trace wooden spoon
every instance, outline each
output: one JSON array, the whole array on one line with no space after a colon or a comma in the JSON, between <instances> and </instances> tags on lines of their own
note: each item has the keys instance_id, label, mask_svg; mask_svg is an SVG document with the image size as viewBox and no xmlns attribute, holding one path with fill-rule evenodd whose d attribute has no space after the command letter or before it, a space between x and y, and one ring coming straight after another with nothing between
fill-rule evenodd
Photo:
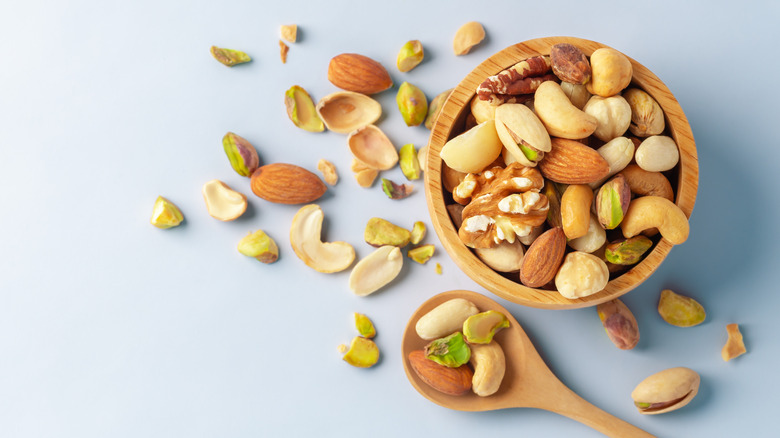
<instances>
[{"instance_id":1,"label":"wooden spoon","mask_svg":"<svg viewBox=\"0 0 780 438\"><path fill-rule=\"evenodd\" d=\"M412 385L426 398L444 407L465 411L481 411L520 407L538 408L561 414L595 429L611 437L633 437L648 438L652 435L624 421L605 412L586 401L563 384L546 365L520 325L507 310L494 301L478 293L462 290L455 290L436 295L421 305L410 318L404 332L402 346L405 372ZM506 372L499 391L490 396L482 397L472 393L461 396L448 395L435 390L420 379L407 361L410 352L422 349L428 342L417 335L415 328L418 319L437 306L453 298L463 298L475 304L480 311L495 310L503 313L510 320L510 327L497 332L494 341L502 346L506 359Z\"/></svg>"}]
</instances>

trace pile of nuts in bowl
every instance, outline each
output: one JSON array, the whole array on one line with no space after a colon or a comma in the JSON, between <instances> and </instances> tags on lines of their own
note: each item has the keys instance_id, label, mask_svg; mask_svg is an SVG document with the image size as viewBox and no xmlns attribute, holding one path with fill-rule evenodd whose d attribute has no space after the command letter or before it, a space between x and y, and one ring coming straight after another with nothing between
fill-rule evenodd
<instances>
[{"instance_id":1,"label":"pile of nuts in bowl","mask_svg":"<svg viewBox=\"0 0 780 438\"><path fill-rule=\"evenodd\" d=\"M662 108L652 96L632 83L633 71L631 61L618 51L607 47L596 49L589 58L576 45L562 43L553 45L549 54L528 58L484 80L476 89L464 132L450 139L441 149L443 186L452 198L445 201L460 238L488 267L518 280L527 287L555 290L568 299L585 297L603 290L611 278L638 264L661 237L673 245L684 243L689 233L688 217L674 202L673 171L679 167L680 151L668 132Z\"/></svg>"}]
</instances>

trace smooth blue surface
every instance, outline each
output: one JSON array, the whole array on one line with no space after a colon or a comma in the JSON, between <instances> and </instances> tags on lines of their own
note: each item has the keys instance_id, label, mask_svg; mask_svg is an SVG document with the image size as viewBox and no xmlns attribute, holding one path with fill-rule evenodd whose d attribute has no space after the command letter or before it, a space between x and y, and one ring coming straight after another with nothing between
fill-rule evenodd
<instances>
[{"instance_id":1,"label":"smooth blue surface","mask_svg":"<svg viewBox=\"0 0 780 438\"><path fill-rule=\"evenodd\" d=\"M395 90L405 79L421 87L430 98L454 85L483 59L513 43L542 36L569 35L598 41L624 51L657 74L676 96L689 119L697 142L701 174L691 236L646 283L623 298L639 320L642 338L636 350L620 351L607 339L594 309L556 311L527 308L500 300L523 325L555 373L577 393L607 411L660 437L765 436L775 427L780 299L778 291L778 110L777 3L689 2L348 2L5 1L0 7L0 290L0 437L73 437L480 436L602 436L576 422L536 409L463 414L429 403L407 383L400 355L400 335L411 312L430 296L453 288L486 292L457 269L432 232L425 240L439 251L427 265L406 264L398 280L370 297L354 297L347 288L348 271L325 276L304 266L288 246L289 223L298 206L273 205L251 195L248 180L233 173L220 145L225 131L237 132L255 144L263 162L291 162L313 170L321 157L336 163L342 180L319 202L326 214L325 239L352 242L361 258L372 250L361 239L367 219L378 215L405 227L420 219L430 225L420 181L412 198L391 202L378 189L360 189L352 178L344 134L311 134L294 127L285 114L282 93L292 85L302 85L316 100L337 89L326 80L328 60L341 52L358 52L380 61L391 73L396 87L377 96L385 111L379 125L396 145L427 143L427 129L405 127L395 104ZM633 408L629 393L647 375L672 366L690 366L702 375L701 393L687 408L663 416L643 417ZM355 310L369 315L377 325L382 361L371 370L354 369L342 361L336 347L356 335L350 316ZM216 177L250 196L250 212L233 223L222 223L208 216L199 189ZM668 326L654 310L661 289L669 287L700 300L709 313L704 325L686 329ZM235 248L241 236L261 227L280 243L281 260L267 267L239 254ZM470 20L482 21L489 37L468 56L454 57L450 43L457 27ZM147 222L156 196L165 195L184 210L185 226L158 231ZM720 357L727 323L740 323L749 353L727 364ZM422 40L426 61L405 75L394 68L397 51L409 39ZM212 44L247 51L255 61L230 69L215 62L207 51ZM278 26L297 22L301 39L291 46L287 65L278 60ZM401 182L400 168L381 175Z\"/></svg>"}]
</instances>

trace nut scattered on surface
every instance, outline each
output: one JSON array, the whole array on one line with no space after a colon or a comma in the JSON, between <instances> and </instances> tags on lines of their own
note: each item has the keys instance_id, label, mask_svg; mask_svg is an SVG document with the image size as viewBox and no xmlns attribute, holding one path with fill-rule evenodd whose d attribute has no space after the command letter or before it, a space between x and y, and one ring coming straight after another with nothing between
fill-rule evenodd
<instances>
[{"instance_id":1,"label":"nut scattered on surface","mask_svg":"<svg viewBox=\"0 0 780 438\"><path fill-rule=\"evenodd\" d=\"M379 350L376 344L370 339L360 336L356 336L352 341L349 350L343 355L343 360L355 367L366 368L373 366L379 361Z\"/></svg>"},{"instance_id":2,"label":"nut scattered on surface","mask_svg":"<svg viewBox=\"0 0 780 438\"><path fill-rule=\"evenodd\" d=\"M658 311L661 317L669 324L679 327L689 327L697 325L703 322L706 317L706 312L702 305L692 298L678 294L668 289L664 289L661 293L658 305Z\"/></svg>"},{"instance_id":3,"label":"nut scattered on surface","mask_svg":"<svg viewBox=\"0 0 780 438\"><path fill-rule=\"evenodd\" d=\"M360 336L367 338L373 338L376 334L376 330L372 322L366 315L355 312L354 315L354 320L356 328Z\"/></svg>"},{"instance_id":4,"label":"nut scattered on surface","mask_svg":"<svg viewBox=\"0 0 780 438\"><path fill-rule=\"evenodd\" d=\"M253 233L250 233L241 240L238 245L238 251L245 256L252 257L263 263L269 264L275 262L278 258L278 247L275 241L262 230L258 230Z\"/></svg>"},{"instance_id":5,"label":"nut scattered on surface","mask_svg":"<svg viewBox=\"0 0 780 438\"><path fill-rule=\"evenodd\" d=\"M407 72L411 70L421 63L424 57L424 50L420 40L410 40L402 46L397 57L397 68L402 72Z\"/></svg>"},{"instance_id":6,"label":"nut scattered on surface","mask_svg":"<svg viewBox=\"0 0 780 438\"><path fill-rule=\"evenodd\" d=\"M254 171L259 167L259 156L254 146L242 137L229 131L222 139L223 147L233 169L241 176L250 177Z\"/></svg>"},{"instance_id":7,"label":"nut scattered on surface","mask_svg":"<svg viewBox=\"0 0 780 438\"><path fill-rule=\"evenodd\" d=\"M728 338L722 350L722 357L724 361L728 361L746 353L743 337L737 324L732 323L726 326Z\"/></svg>"},{"instance_id":8,"label":"nut scattered on surface","mask_svg":"<svg viewBox=\"0 0 780 438\"><path fill-rule=\"evenodd\" d=\"M330 94L322 98L316 106L316 110L321 119L329 130L340 133L347 134L371 124L377 121L383 112L380 103L370 97L363 94L349 91L338 91Z\"/></svg>"},{"instance_id":9,"label":"nut scattered on surface","mask_svg":"<svg viewBox=\"0 0 780 438\"><path fill-rule=\"evenodd\" d=\"M233 190L223 182L218 180L212 180L203 185L202 192L209 214L216 219L223 221L231 221L236 219L242 215L246 210L248 204L246 196Z\"/></svg>"},{"instance_id":10,"label":"nut scattered on surface","mask_svg":"<svg viewBox=\"0 0 780 438\"><path fill-rule=\"evenodd\" d=\"M392 80L385 68L378 62L368 57L362 55L351 53L346 53L338 55L331 59L328 69L328 80L334 85L345 90L350 91L367 94L375 94L390 88L393 84Z\"/></svg>"},{"instance_id":11,"label":"nut scattered on surface","mask_svg":"<svg viewBox=\"0 0 780 438\"><path fill-rule=\"evenodd\" d=\"M426 234L426 225L421 221L416 221L413 225L411 232L410 243L417 245L422 241Z\"/></svg>"},{"instance_id":12,"label":"nut scattered on surface","mask_svg":"<svg viewBox=\"0 0 780 438\"><path fill-rule=\"evenodd\" d=\"M411 195L413 191L414 186L407 184L398 184L386 178L382 178L382 187L383 191L389 198L394 200L403 199Z\"/></svg>"},{"instance_id":13,"label":"nut scattered on surface","mask_svg":"<svg viewBox=\"0 0 780 438\"><path fill-rule=\"evenodd\" d=\"M330 273L339 272L349 267L354 260L355 256L354 248L346 242L321 242L321 232L324 213L318 205L310 204L300 208L293 219L290 231L290 243L296 255L308 266L322 273Z\"/></svg>"},{"instance_id":14,"label":"nut scattered on surface","mask_svg":"<svg viewBox=\"0 0 780 438\"><path fill-rule=\"evenodd\" d=\"M358 159L367 168L379 170L389 170L397 164L399 157L394 145L382 130L374 125L368 125L351 132L348 136L347 140L348 146L354 157Z\"/></svg>"},{"instance_id":15,"label":"nut scattered on surface","mask_svg":"<svg viewBox=\"0 0 780 438\"><path fill-rule=\"evenodd\" d=\"M211 46L210 51L213 57L221 63L229 67L251 61L251 57L244 52L232 49L220 48L216 46Z\"/></svg>"},{"instance_id":16,"label":"nut scattered on surface","mask_svg":"<svg viewBox=\"0 0 780 438\"><path fill-rule=\"evenodd\" d=\"M403 174L407 179L411 181L419 179L421 175L421 170L416 150L413 143L409 143L402 147L399 152L399 164Z\"/></svg>"},{"instance_id":17,"label":"nut scattered on surface","mask_svg":"<svg viewBox=\"0 0 780 438\"><path fill-rule=\"evenodd\" d=\"M620 349L626 350L634 348L637 344L640 337L638 325L633 314L623 302L619 299L616 299L597 305L597 312L600 319L610 340Z\"/></svg>"},{"instance_id":18,"label":"nut scattered on surface","mask_svg":"<svg viewBox=\"0 0 780 438\"><path fill-rule=\"evenodd\" d=\"M158 196L153 207L153 213L150 222L153 225L158 228L163 229L171 228L180 225L184 218L179 208L169 200L161 196Z\"/></svg>"},{"instance_id":19,"label":"nut scattered on surface","mask_svg":"<svg viewBox=\"0 0 780 438\"><path fill-rule=\"evenodd\" d=\"M700 381L699 374L689 368L681 367L676 367L659 372L648 377L637 385L631 395L635 405L640 413L648 415L659 414L676 410L688 404L698 392Z\"/></svg>"},{"instance_id":20,"label":"nut scattered on surface","mask_svg":"<svg viewBox=\"0 0 780 438\"><path fill-rule=\"evenodd\" d=\"M482 41L485 37L485 31L482 25L478 22L472 21L461 26L456 33L453 42L453 46L454 54L458 56L467 54L471 49Z\"/></svg>"},{"instance_id":21,"label":"nut scattered on surface","mask_svg":"<svg viewBox=\"0 0 780 438\"><path fill-rule=\"evenodd\" d=\"M440 275L442 274L442 267L440 263L436 263L435 268L437 274Z\"/></svg>"},{"instance_id":22,"label":"nut scattered on surface","mask_svg":"<svg viewBox=\"0 0 780 438\"><path fill-rule=\"evenodd\" d=\"M428 112L428 105L426 96L420 88L410 83L405 81L400 86L396 96L396 102L403 119L407 126L417 126L424 122Z\"/></svg>"},{"instance_id":23,"label":"nut scattered on surface","mask_svg":"<svg viewBox=\"0 0 780 438\"><path fill-rule=\"evenodd\" d=\"M283 64L285 64L287 60L287 56L289 51L289 46L286 44L281 40L279 40L280 54L280 58Z\"/></svg>"},{"instance_id":24,"label":"nut scattered on surface","mask_svg":"<svg viewBox=\"0 0 780 438\"><path fill-rule=\"evenodd\" d=\"M326 183L331 186L335 186L337 184L339 177L335 165L331 162L325 159L320 159L317 165L317 169L323 174L323 178Z\"/></svg>"},{"instance_id":25,"label":"nut scattered on surface","mask_svg":"<svg viewBox=\"0 0 780 438\"><path fill-rule=\"evenodd\" d=\"M349 279L349 288L355 295L362 296L368 295L380 289L395 279L400 272L403 264L403 257L399 248L394 246L387 245L379 248L358 262L352 270Z\"/></svg>"},{"instance_id":26,"label":"nut scattered on surface","mask_svg":"<svg viewBox=\"0 0 780 438\"><path fill-rule=\"evenodd\" d=\"M327 187L317 175L299 166L285 163L274 163L259 167L251 176L251 188L253 193L259 197L273 203L290 204L299 204L311 202L319 198L327 191Z\"/></svg>"},{"instance_id":27,"label":"nut scattered on surface","mask_svg":"<svg viewBox=\"0 0 780 438\"><path fill-rule=\"evenodd\" d=\"M320 132L324 131L325 127L319 116L313 101L307 91L298 85L294 85L285 92L285 105L288 117L297 127L310 132Z\"/></svg>"},{"instance_id":28,"label":"nut scattered on surface","mask_svg":"<svg viewBox=\"0 0 780 438\"><path fill-rule=\"evenodd\" d=\"M297 25L293 24L289 25L280 25L280 37L285 40L291 43L295 43L297 39Z\"/></svg>"},{"instance_id":29,"label":"nut scattered on surface","mask_svg":"<svg viewBox=\"0 0 780 438\"><path fill-rule=\"evenodd\" d=\"M364 230L364 239L370 246L379 247L387 245L396 246L401 248L405 246L410 242L411 236L411 232L404 228L396 225L382 218L374 217L369 219Z\"/></svg>"},{"instance_id":30,"label":"nut scattered on surface","mask_svg":"<svg viewBox=\"0 0 780 438\"><path fill-rule=\"evenodd\" d=\"M410 249L407 253L407 256L414 261L420 264L424 264L434 255L435 251L435 246L432 244L427 244Z\"/></svg>"},{"instance_id":31,"label":"nut scattered on surface","mask_svg":"<svg viewBox=\"0 0 780 438\"><path fill-rule=\"evenodd\" d=\"M450 94L453 89L449 89L439 94L432 100L428 106L428 113L425 120L424 125L427 129L432 129L433 125L435 122L446 100Z\"/></svg>"}]
</instances>

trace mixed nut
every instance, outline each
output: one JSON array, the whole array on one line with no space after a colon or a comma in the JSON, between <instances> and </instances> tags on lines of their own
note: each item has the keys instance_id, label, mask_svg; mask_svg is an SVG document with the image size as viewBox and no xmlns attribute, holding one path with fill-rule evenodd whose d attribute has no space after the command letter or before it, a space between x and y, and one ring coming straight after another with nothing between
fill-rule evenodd
<instances>
[{"instance_id":1,"label":"mixed nut","mask_svg":"<svg viewBox=\"0 0 780 438\"><path fill-rule=\"evenodd\" d=\"M677 167L680 156L675 140L666 135L664 115L660 105L646 92L631 83L633 72L630 59L612 48L599 48L587 57L581 49L567 42L553 45L549 55L532 56L486 79L475 89L464 131L448 140L441 149L443 186L449 195L446 201L462 242L489 266L526 286L558 291L564 297L574 299L598 293L614 278L641 261L661 237L674 245L684 243L689 233L688 217L674 202L674 189L665 173ZM510 268L521 258L519 273ZM497 253L507 258L505 263L495 261ZM460 210L449 207L454 204L464 205ZM499 252L489 252L489 248L504 248Z\"/></svg>"}]
</instances>

